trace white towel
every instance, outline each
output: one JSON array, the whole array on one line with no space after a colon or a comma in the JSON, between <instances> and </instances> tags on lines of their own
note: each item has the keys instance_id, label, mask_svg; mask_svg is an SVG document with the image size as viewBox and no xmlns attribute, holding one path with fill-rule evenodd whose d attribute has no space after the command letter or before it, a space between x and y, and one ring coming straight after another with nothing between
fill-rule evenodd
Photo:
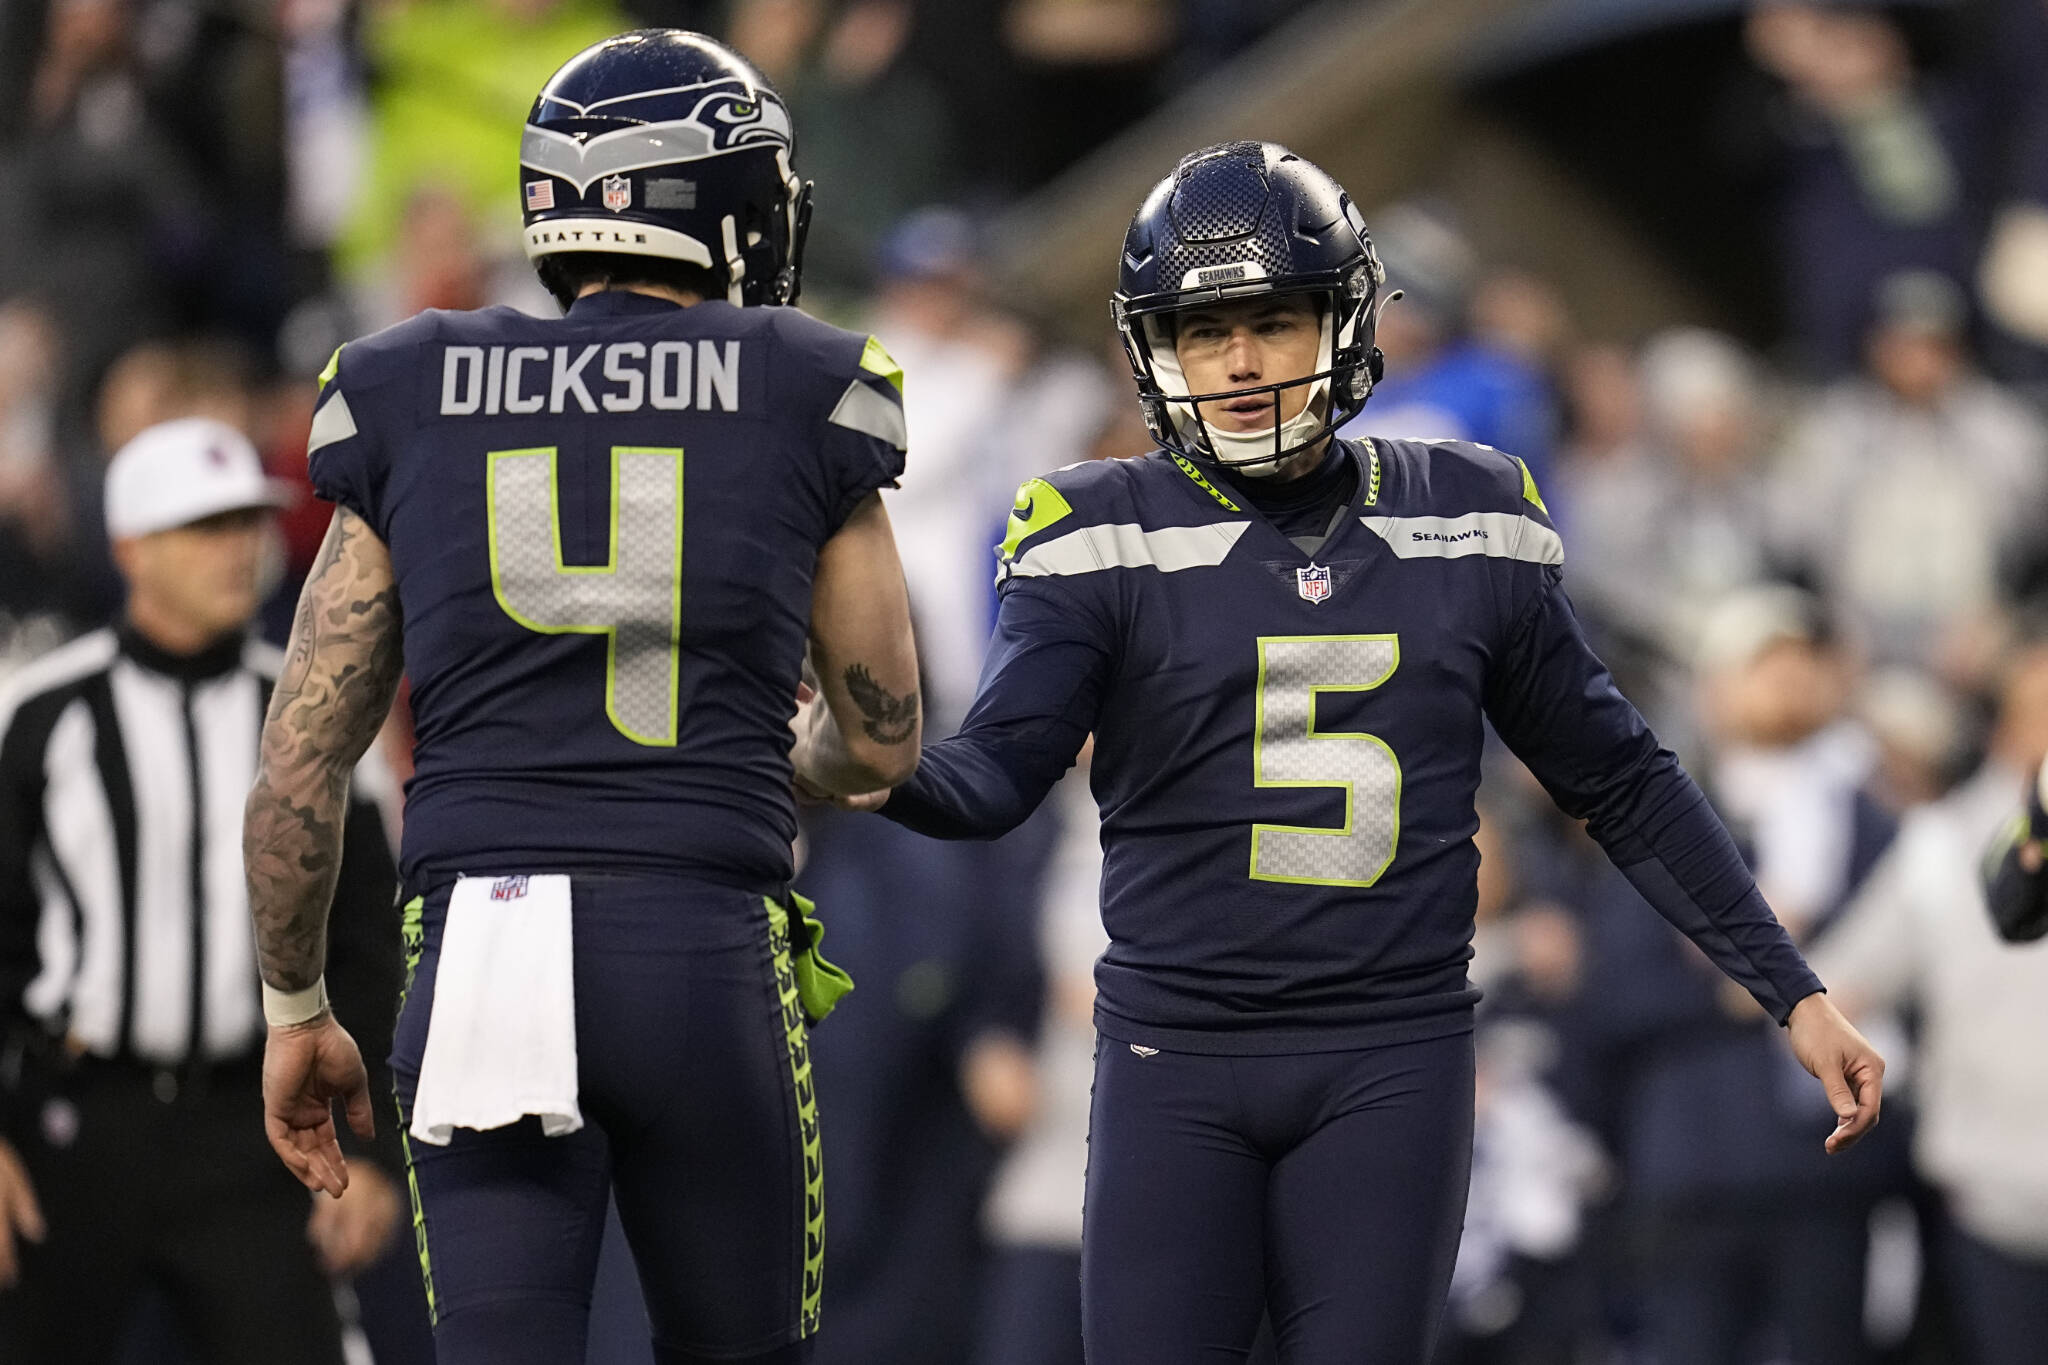
<instances>
[{"instance_id":1,"label":"white towel","mask_svg":"<svg viewBox=\"0 0 2048 1365\"><path fill-rule=\"evenodd\" d=\"M548 1137L580 1130L574 992L570 878L566 875L461 877L452 892L443 933L428 1030L410 1128L413 1138L434 1145L447 1145L456 1127L489 1131L537 1114Z\"/></svg>"}]
</instances>

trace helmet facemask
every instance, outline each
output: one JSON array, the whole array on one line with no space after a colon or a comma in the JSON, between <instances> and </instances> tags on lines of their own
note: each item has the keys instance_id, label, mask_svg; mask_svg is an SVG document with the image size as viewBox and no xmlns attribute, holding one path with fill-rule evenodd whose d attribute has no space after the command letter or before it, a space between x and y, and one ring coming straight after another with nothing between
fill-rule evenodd
<instances>
[{"instance_id":1,"label":"helmet facemask","mask_svg":"<svg viewBox=\"0 0 2048 1365\"><path fill-rule=\"evenodd\" d=\"M1371 344L1377 317L1377 273L1369 257L1331 286L1289 289L1264 280L1253 286L1194 288L1145 300L1116 300L1115 313L1152 435L1167 449L1254 477L1272 477L1290 458L1316 447L1358 412L1379 376L1379 356ZM1310 373L1270 383L1192 394L1174 344L1176 319L1189 310L1230 300L1269 297L1283 294L1309 295L1316 301L1319 318L1318 349ZM1199 405L1257 396L1272 397L1274 423L1258 431L1232 432L1203 417ZM1280 419L1287 390L1310 386L1305 404L1292 418Z\"/></svg>"}]
</instances>

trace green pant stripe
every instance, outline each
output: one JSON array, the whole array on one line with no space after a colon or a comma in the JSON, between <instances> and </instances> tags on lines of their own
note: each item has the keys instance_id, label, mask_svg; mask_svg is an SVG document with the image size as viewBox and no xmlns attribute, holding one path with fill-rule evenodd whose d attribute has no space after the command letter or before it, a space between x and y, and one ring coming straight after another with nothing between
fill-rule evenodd
<instances>
[{"instance_id":1,"label":"green pant stripe","mask_svg":"<svg viewBox=\"0 0 2048 1365\"><path fill-rule=\"evenodd\" d=\"M787 911L771 898L764 898L768 911L773 971L789 1058L801 1136L804 1179L804 1253L799 1306L800 1336L815 1335L819 1325L825 1233L821 1147L815 1093L812 1081L806 1025L791 959Z\"/></svg>"},{"instance_id":2,"label":"green pant stripe","mask_svg":"<svg viewBox=\"0 0 2048 1365\"><path fill-rule=\"evenodd\" d=\"M438 1318L424 1212L403 1108L394 1097L394 1105L398 1112L398 1131L405 1162L416 1249L423 1283L430 1324L437 1324ZM410 993L423 949L423 897L416 897L404 906L402 933L405 952L405 975L400 997L401 1012Z\"/></svg>"}]
</instances>

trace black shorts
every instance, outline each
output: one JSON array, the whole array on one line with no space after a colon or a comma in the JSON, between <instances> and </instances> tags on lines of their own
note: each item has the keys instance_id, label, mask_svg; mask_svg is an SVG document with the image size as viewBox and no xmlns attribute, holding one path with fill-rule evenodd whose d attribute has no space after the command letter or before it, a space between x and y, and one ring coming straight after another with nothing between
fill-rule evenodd
<instances>
[{"instance_id":1,"label":"black shorts","mask_svg":"<svg viewBox=\"0 0 2048 1365\"><path fill-rule=\"evenodd\" d=\"M658 1361L741 1360L791 1346L817 1329L824 1232L818 1129L804 1022L796 998L781 910L760 896L678 879L575 875L572 882L581 1131L545 1138L536 1119L485 1132L459 1130L445 1148L407 1139L415 1228L441 1365L555 1365L582 1360L591 1290L610 1195L614 1195L645 1293ZM401 1116L407 1120L424 1051L449 885L407 906L408 988L391 1056Z\"/></svg>"},{"instance_id":2,"label":"black shorts","mask_svg":"<svg viewBox=\"0 0 2048 1365\"><path fill-rule=\"evenodd\" d=\"M1228 1365L1246 1360L1265 1310L1286 1365L1415 1365L1430 1358L1462 1229L1471 1156L1474 1091L1473 1037L1465 1034L1354 1051L1266 1056L1212 1056L1141 1049L1105 1036L1099 1040L1091 1118L1083 1249L1084 1335L1087 1359L1118 1365Z\"/></svg>"}]
</instances>

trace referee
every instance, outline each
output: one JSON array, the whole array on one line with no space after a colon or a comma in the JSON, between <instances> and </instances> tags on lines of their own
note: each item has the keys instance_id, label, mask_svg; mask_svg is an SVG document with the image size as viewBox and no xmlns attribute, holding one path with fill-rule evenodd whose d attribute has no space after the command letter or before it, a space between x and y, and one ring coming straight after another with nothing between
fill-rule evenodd
<instances>
[{"instance_id":1,"label":"referee","mask_svg":"<svg viewBox=\"0 0 2048 1365\"><path fill-rule=\"evenodd\" d=\"M401 1196L373 1162L352 1161L349 1195L315 1205L271 1154L257 1122L264 1023L241 862L241 818L278 655L246 633L261 599L272 509L283 500L246 439L220 422L189 418L149 428L117 453L106 474L106 523L129 595L124 619L32 662L0 688L0 1360L12 1365L88 1365L114 1359L141 1291L158 1286L202 1359L220 1365L341 1365L341 1331L328 1278L370 1262L396 1225ZM399 941L391 850L374 807L359 801L350 812L334 914L332 988L353 1021L389 1021L395 1015ZM365 1053L382 1058L384 1042L365 1039Z\"/></svg>"}]
</instances>

